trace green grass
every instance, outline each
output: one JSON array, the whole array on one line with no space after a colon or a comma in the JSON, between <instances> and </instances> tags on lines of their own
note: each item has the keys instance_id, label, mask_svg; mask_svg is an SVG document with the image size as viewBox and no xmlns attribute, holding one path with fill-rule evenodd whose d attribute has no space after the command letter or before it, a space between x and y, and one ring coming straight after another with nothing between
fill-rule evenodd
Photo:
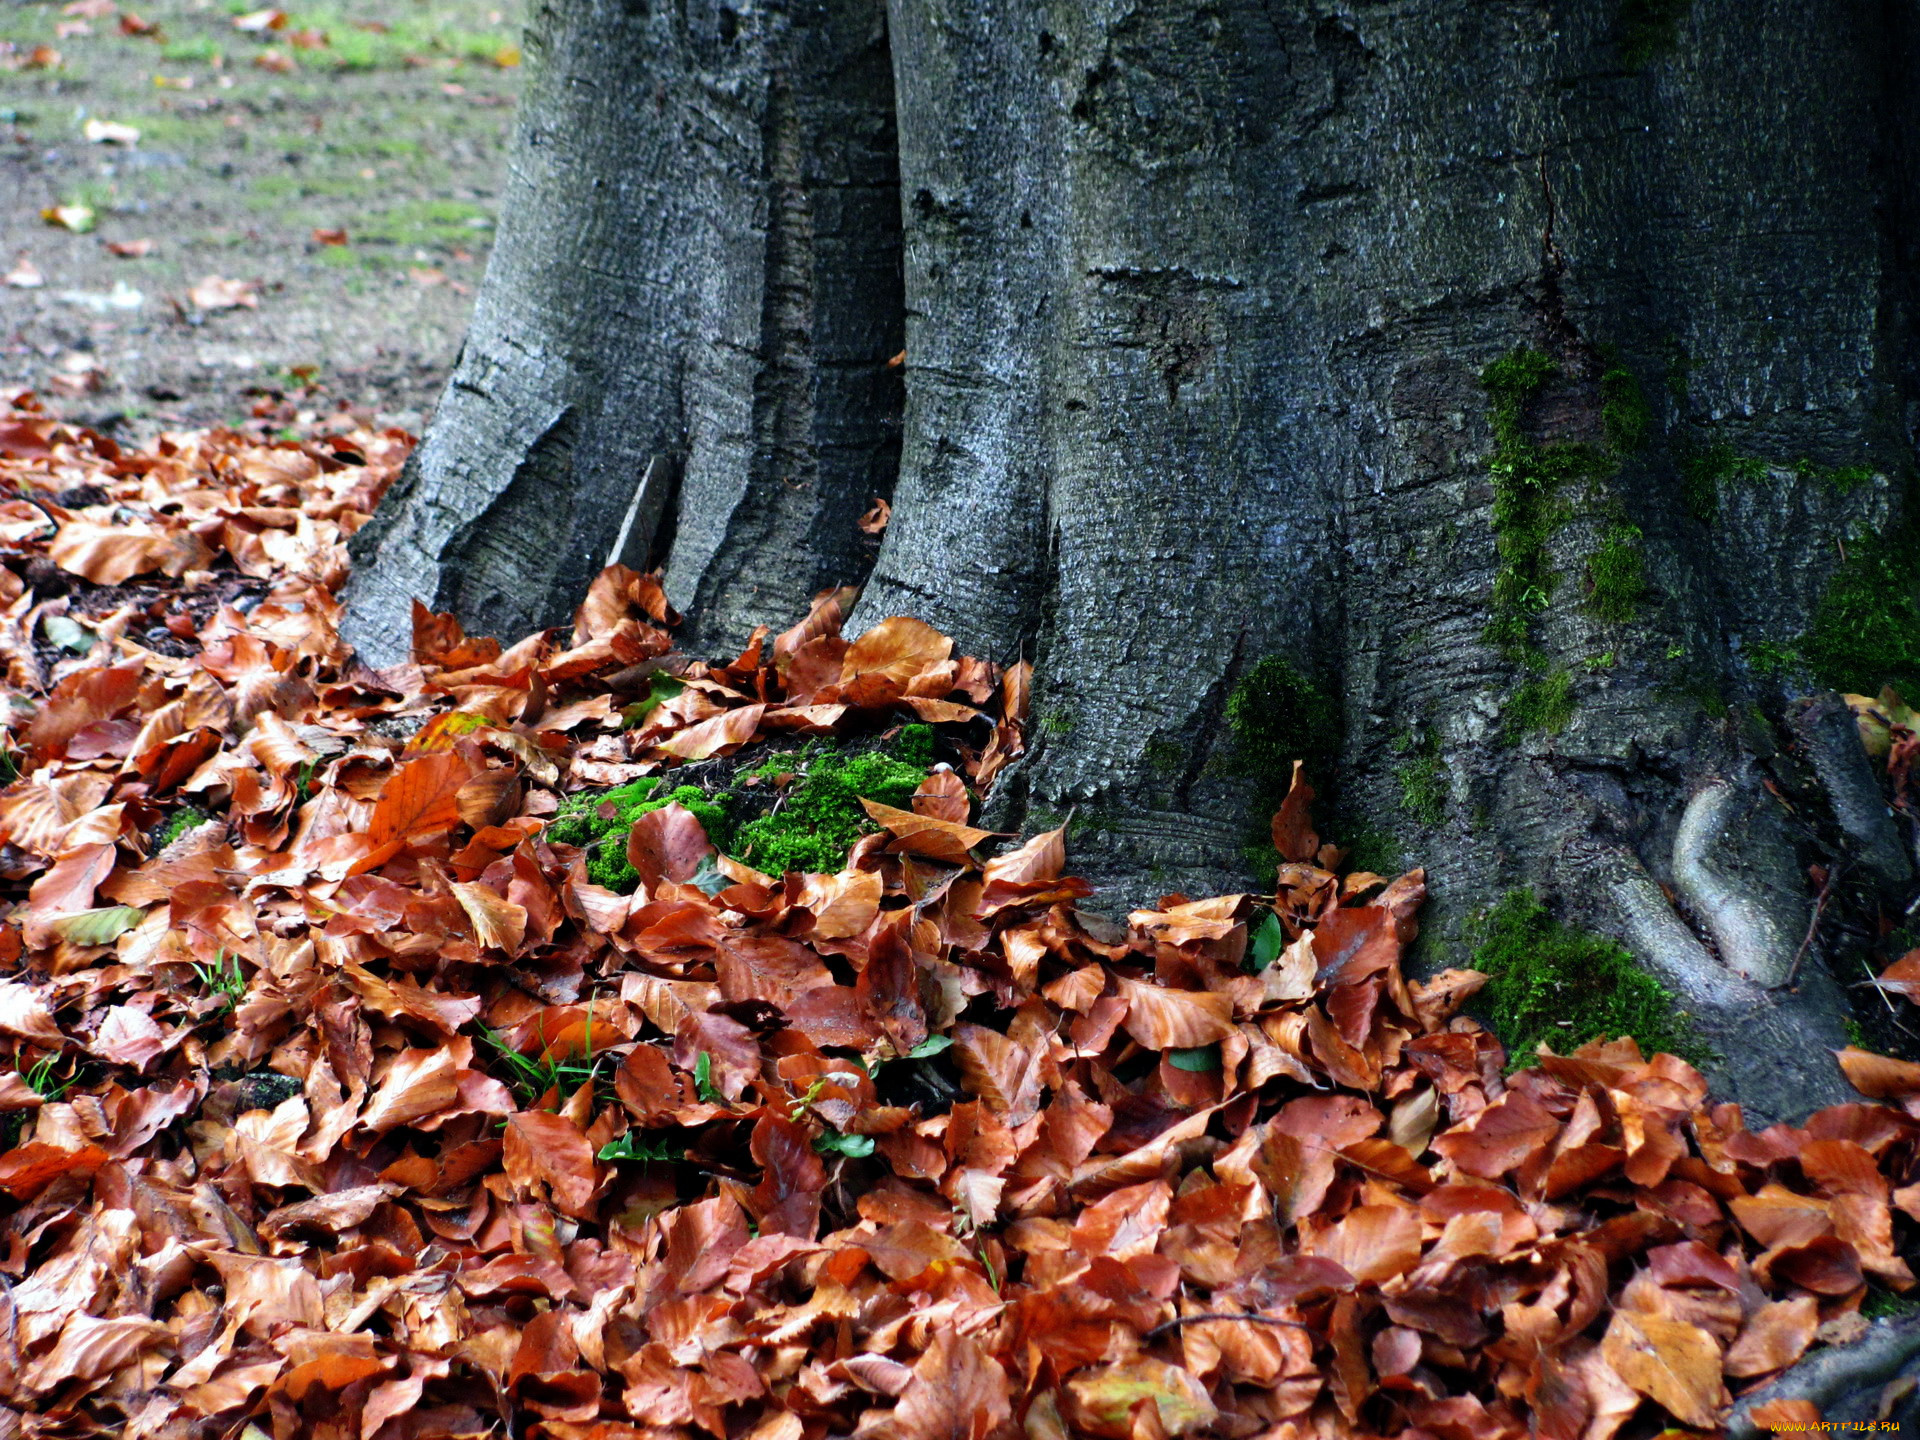
<instances>
[{"instance_id":1,"label":"green grass","mask_svg":"<svg viewBox=\"0 0 1920 1440\"><path fill-rule=\"evenodd\" d=\"M1631 1035L1647 1056L1663 1051L1691 1059L1704 1059L1704 1052L1670 990L1648 972L1617 941L1564 925L1552 917L1530 890L1517 889L1469 923L1469 938L1474 944L1471 966L1490 976L1481 999L1489 1021L1516 1066L1530 1063L1542 1041L1563 1055L1592 1040Z\"/></svg>"},{"instance_id":2,"label":"green grass","mask_svg":"<svg viewBox=\"0 0 1920 1440\"><path fill-rule=\"evenodd\" d=\"M602 1081L600 1057L594 1056L591 1003L589 1004L585 1045L587 1060L543 1054L537 1057L526 1056L509 1045L498 1032L483 1024L478 1026L479 1040L493 1052L495 1077L505 1083L523 1106L533 1105L552 1090L563 1100L585 1084Z\"/></svg>"},{"instance_id":3,"label":"green grass","mask_svg":"<svg viewBox=\"0 0 1920 1440\"><path fill-rule=\"evenodd\" d=\"M515 27L503 23L499 29L470 29L462 25L460 12L439 10L409 13L396 7L365 7L350 13L330 7L289 12L287 27L266 38L278 48L285 48L303 69L324 72L406 69L434 60L494 64L512 57L510 63L518 63L518 34ZM302 30L318 30L326 36L326 45L310 49L291 46L285 37Z\"/></svg>"},{"instance_id":4,"label":"green grass","mask_svg":"<svg viewBox=\"0 0 1920 1440\"><path fill-rule=\"evenodd\" d=\"M222 949L211 965L192 963L192 970L208 992L221 998L223 1012L230 1012L246 997L249 979L241 968L239 956L230 956Z\"/></svg>"}]
</instances>

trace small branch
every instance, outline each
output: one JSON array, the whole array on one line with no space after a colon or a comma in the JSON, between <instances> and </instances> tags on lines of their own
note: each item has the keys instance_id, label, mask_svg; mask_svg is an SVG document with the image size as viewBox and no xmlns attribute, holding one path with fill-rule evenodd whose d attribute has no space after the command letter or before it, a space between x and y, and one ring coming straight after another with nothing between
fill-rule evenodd
<instances>
[{"instance_id":1,"label":"small branch","mask_svg":"<svg viewBox=\"0 0 1920 1440\"><path fill-rule=\"evenodd\" d=\"M1804 960L1816 937L1822 915L1830 897L1836 879L1844 867L1837 862L1833 867L1829 868L1817 899L1807 932L1784 979L1770 989L1777 991L1791 989L1794 985Z\"/></svg>"}]
</instances>

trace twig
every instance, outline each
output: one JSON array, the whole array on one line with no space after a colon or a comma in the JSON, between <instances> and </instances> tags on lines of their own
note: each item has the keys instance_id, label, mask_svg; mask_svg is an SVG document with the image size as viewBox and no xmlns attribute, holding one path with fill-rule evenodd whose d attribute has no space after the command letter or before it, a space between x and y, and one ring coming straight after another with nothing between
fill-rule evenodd
<instances>
[{"instance_id":1,"label":"twig","mask_svg":"<svg viewBox=\"0 0 1920 1440\"><path fill-rule=\"evenodd\" d=\"M1803 962L1817 934L1821 918L1832 891L1835 881L1844 866L1838 863L1829 869L1816 902L1807 933L1796 954L1786 977L1776 985L1770 988L1776 991L1791 989L1794 985Z\"/></svg>"},{"instance_id":2,"label":"twig","mask_svg":"<svg viewBox=\"0 0 1920 1440\"><path fill-rule=\"evenodd\" d=\"M1186 1324L1212 1322L1244 1322L1299 1329L1313 1334L1311 1328L1303 1323L1257 1314L1203 1313L1178 1317L1155 1327L1145 1333L1145 1338L1150 1339Z\"/></svg>"}]
</instances>

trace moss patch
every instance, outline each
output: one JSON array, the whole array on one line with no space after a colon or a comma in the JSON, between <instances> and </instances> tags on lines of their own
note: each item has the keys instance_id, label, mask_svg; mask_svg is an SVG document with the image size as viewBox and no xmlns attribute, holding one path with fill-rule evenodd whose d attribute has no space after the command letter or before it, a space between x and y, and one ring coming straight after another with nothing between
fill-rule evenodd
<instances>
[{"instance_id":1,"label":"moss patch","mask_svg":"<svg viewBox=\"0 0 1920 1440\"><path fill-rule=\"evenodd\" d=\"M1612 469L1611 458L1596 445L1566 441L1536 442L1525 432L1524 419L1527 406L1560 368L1545 355L1522 348L1486 366L1480 379L1490 398L1495 445L1489 468L1494 490L1492 521L1500 563L1491 598L1492 614L1482 635L1511 660L1536 661L1531 641L1532 618L1549 606L1556 583L1548 548L1552 535L1568 516L1559 494L1569 482L1600 477Z\"/></svg>"},{"instance_id":2,"label":"moss patch","mask_svg":"<svg viewBox=\"0 0 1920 1440\"><path fill-rule=\"evenodd\" d=\"M1622 59L1630 68L1641 68L1677 47L1679 27L1690 9L1690 0L1622 0L1617 16L1617 32Z\"/></svg>"},{"instance_id":3,"label":"moss patch","mask_svg":"<svg viewBox=\"0 0 1920 1440\"><path fill-rule=\"evenodd\" d=\"M849 755L829 743L815 742L799 750L773 754L750 769L739 770L725 788L672 783L672 777L645 777L615 789L570 797L555 814L546 831L548 839L586 849L588 877L596 884L630 894L639 880L626 858L627 837L634 823L645 814L676 802L695 815L718 850L767 873L838 871L854 841L877 829L859 802L864 798L905 809L933 763L932 728L909 724L886 748Z\"/></svg>"},{"instance_id":4,"label":"moss patch","mask_svg":"<svg viewBox=\"0 0 1920 1440\"><path fill-rule=\"evenodd\" d=\"M1886 535L1853 544L1846 562L1834 573L1797 648L1814 676L1824 685L1846 692L1873 694L1889 683L1907 697L1920 697L1920 547L1920 525L1909 521Z\"/></svg>"},{"instance_id":5,"label":"moss patch","mask_svg":"<svg viewBox=\"0 0 1920 1440\"><path fill-rule=\"evenodd\" d=\"M769 780L785 772L794 775L776 808L739 826L728 853L766 873L838 871L852 843L875 828L859 801L864 798L905 810L931 764L931 734L923 727L909 727L926 733L917 752L904 735L891 756L875 751L845 759L824 748L776 756L748 775Z\"/></svg>"},{"instance_id":6,"label":"moss patch","mask_svg":"<svg viewBox=\"0 0 1920 1440\"><path fill-rule=\"evenodd\" d=\"M211 818L209 814L191 805L183 805L165 823L156 836L155 850L163 849L191 830L205 823Z\"/></svg>"},{"instance_id":7,"label":"moss patch","mask_svg":"<svg viewBox=\"0 0 1920 1440\"><path fill-rule=\"evenodd\" d=\"M1290 785L1294 760L1304 761L1309 779L1323 793L1330 787L1340 742L1339 711L1332 698L1286 658L1272 654L1255 664L1229 694L1225 712L1233 739L1226 766L1253 783L1253 809L1262 822L1245 850L1253 874L1270 879L1280 861L1263 818L1278 808Z\"/></svg>"},{"instance_id":8,"label":"moss patch","mask_svg":"<svg viewBox=\"0 0 1920 1440\"><path fill-rule=\"evenodd\" d=\"M1514 739L1537 730L1557 735L1571 720L1574 708L1571 673L1563 668L1530 678L1515 691L1506 709L1504 723L1508 737Z\"/></svg>"},{"instance_id":9,"label":"moss patch","mask_svg":"<svg viewBox=\"0 0 1920 1440\"><path fill-rule=\"evenodd\" d=\"M676 803L694 813L715 845L725 850L732 834L725 807L695 785L666 788L666 781L658 777L644 777L614 789L572 797L562 805L548 825L546 835L550 840L582 847L587 851L587 874L592 883L627 894L637 887L639 877L626 858L627 835L640 816Z\"/></svg>"},{"instance_id":10,"label":"moss patch","mask_svg":"<svg viewBox=\"0 0 1920 1440\"><path fill-rule=\"evenodd\" d=\"M1402 803L1407 813L1425 827L1436 827L1444 822L1450 791L1447 774L1435 741L1430 737L1424 746L1414 747L1409 740L1404 747L1412 752L1411 758L1398 767L1397 774L1401 788Z\"/></svg>"},{"instance_id":11,"label":"moss patch","mask_svg":"<svg viewBox=\"0 0 1920 1440\"><path fill-rule=\"evenodd\" d=\"M1472 966L1490 976L1482 997L1488 1019L1516 1065L1529 1063L1543 1040L1562 1055L1589 1041L1631 1035L1647 1056L1662 1051L1693 1059L1704 1054L1671 992L1614 940L1560 924L1528 889L1518 889L1469 924L1474 945Z\"/></svg>"},{"instance_id":12,"label":"moss patch","mask_svg":"<svg viewBox=\"0 0 1920 1440\"><path fill-rule=\"evenodd\" d=\"M1642 531L1631 523L1617 523L1607 530L1599 546L1588 561L1588 608L1601 619L1613 623L1626 623L1634 618L1645 595L1644 560L1641 545Z\"/></svg>"},{"instance_id":13,"label":"moss patch","mask_svg":"<svg viewBox=\"0 0 1920 1440\"><path fill-rule=\"evenodd\" d=\"M1728 444L1718 443L1683 455L1681 463L1682 493L1691 514L1703 524L1711 524L1718 517L1720 488L1727 483L1763 481L1769 472L1766 462L1758 458L1739 454Z\"/></svg>"},{"instance_id":14,"label":"moss patch","mask_svg":"<svg viewBox=\"0 0 1920 1440\"><path fill-rule=\"evenodd\" d=\"M1638 450L1644 446L1651 430L1652 417L1639 380L1632 370L1616 362L1603 372L1600 381L1602 401L1601 415L1603 427L1609 445L1620 451Z\"/></svg>"},{"instance_id":15,"label":"moss patch","mask_svg":"<svg viewBox=\"0 0 1920 1440\"><path fill-rule=\"evenodd\" d=\"M1238 772L1258 779L1277 805L1290 783L1293 760L1305 760L1311 780L1326 784L1339 746L1339 717L1335 701L1284 656L1267 656L1251 668L1229 695L1225 711L1233 738L1233 761Z\"/></svg>"}]
</instances>

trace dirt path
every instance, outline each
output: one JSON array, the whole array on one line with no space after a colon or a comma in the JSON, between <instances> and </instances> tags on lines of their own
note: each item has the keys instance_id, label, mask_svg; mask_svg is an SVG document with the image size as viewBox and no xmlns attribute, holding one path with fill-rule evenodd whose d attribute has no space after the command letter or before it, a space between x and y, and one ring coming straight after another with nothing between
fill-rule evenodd
<instances>
[{"instance_id":1,"label":"dirt path","mask_svg":"<svg viewBox=\"0 0 1920 1440\"><path fill-rule=\"evenodd\" d=\"M126 433L243 417L261 390L290 390L312 375L328 390L417 431L450 368L487 254L518 79L519 6L490 0L351 0L347 6L271 12L214 0L156 0L121 9L107 0L0 5L0 325L0 386L32 386L77 419Z\"/></svg>"}]
</instances>

